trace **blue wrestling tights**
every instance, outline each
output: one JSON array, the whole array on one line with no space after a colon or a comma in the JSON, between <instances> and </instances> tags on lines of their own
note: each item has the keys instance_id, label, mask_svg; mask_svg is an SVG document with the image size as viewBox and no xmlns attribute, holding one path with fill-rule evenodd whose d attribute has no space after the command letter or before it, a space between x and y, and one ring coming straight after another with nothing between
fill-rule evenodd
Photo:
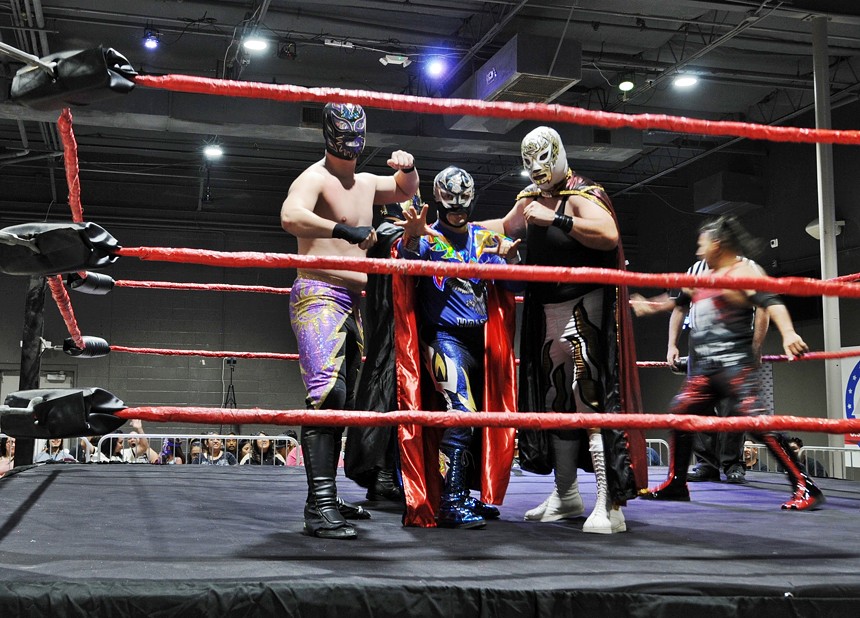
<instances>
[{"instance_id":1,"label":"blue wrestling tights","mask_svg":"<svg viewBox=\"0 0 860 618\"><path fill-rule=\"evenodd\" d=\"M444 399L447 410L466 412L476 412L482 403L483 394L484 326L477 327L422 327L421 338L426 347L425 361L432 376L437 391ZM471 442L473 429L469 427L451 427L445 429L440 446L446 448L468 449Z\"/></svg>"}]
</instances>

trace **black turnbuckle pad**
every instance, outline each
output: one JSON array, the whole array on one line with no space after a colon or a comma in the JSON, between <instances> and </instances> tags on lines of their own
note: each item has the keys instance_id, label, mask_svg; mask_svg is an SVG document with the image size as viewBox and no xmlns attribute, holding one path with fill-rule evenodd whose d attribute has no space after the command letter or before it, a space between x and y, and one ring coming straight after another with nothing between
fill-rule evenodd
<instances>
[{"instance_id":1,"label":"black turnbuckle pad","mask_svg":"<svg viewBox=\"0 0 860 618\"><path fill-rule=\"evenodd\" d=\"M98 47L92 49L61 52L41 58L45 63L54 64L54 76L38 66L27 66L17 72L12 82L10 98L28 107L39 110L57 110L74 105L86 105L103 99L128 93L135 87L133 79L137 73L126 58L114 49Z\"/></svg>"},{"instance_id":2,"label":"black turnbuckle pad","mask_svg":"<svg viewBox=\"0 0 860 618\"><path fill-rule=\"evenodd\" d=\"M111 350L110 346L106 340L102 338L93 336L82 336L85 347L80 349L72 338L65 339L63 345L63 350L67 355L84 358L96 358L105 356L109 354Z\"/></svg>"},{"instance_id":3,"label":"black turnbuckle pad","mask_svg":"<svg viewBox=\"0 0 860 618\"><path fill-rule=\"evenodd\" d=\"M85 272L82 277L79 273L69 273L66 277L66 286L70 289L82 293L93 295L105 295L112 291L116 281L110 276L103 273L89 272Z\"/></svg>"},{"instance_id":4,"label":"black turnbuckle pad","mask_svg":"<svg viewBox=\"0 0 860 618\"><path fill-rule=\"evenodd\" d=\"M28 438L59 438L94 435L101 435L115 431L126 421L114 415L127 407L111 393L99 387L66 389L42 389L14 392L7 395L4 406L0 406L0 431L10 436Z\"/></svg>"},{"instance_id":5,"label":"black turnbuckle pad","mask_svg":"<svg viewBox=\"0 0 860 618\"><path fill-rule=\"evenodd\" d=\"M103 268L115 262L119 257L114 253L120 248L116 239L100 226L90 222L78 223L30 223L11 226L0 230L0 272L12 275L25 275L32 276L62 274L90 269Z\"/></svg>"}]
</instances>

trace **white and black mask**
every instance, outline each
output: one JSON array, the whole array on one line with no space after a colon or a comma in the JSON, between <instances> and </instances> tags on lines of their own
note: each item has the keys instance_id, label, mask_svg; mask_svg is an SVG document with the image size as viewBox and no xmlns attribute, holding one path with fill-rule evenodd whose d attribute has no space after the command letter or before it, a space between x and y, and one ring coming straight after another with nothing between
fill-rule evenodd
<instances>
[{"instance_id":1,"label":"white and black mask","mask_svg":"<svg viewBox=\"0 0 860 618\"><path fill-rule=\"evenodd\" d=\"M524 137L521 144L521 152L524 168L528 173L533 183L542 191L548 191L563 181L569 169L565 150L559 135L554 129L544 126L535 129Z\"/></svg>"}]
</instances>

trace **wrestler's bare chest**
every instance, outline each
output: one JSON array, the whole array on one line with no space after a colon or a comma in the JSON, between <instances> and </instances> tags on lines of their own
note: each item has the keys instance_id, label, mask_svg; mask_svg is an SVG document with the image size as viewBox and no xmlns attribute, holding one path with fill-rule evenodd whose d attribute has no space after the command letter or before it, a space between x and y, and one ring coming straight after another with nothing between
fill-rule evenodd
<instances>
[{"instance_id":1,"label":"wrestler's bare chest","mask_svg":"<svg viewBox=\"0 0 860 618\"><path fill-rule=\"evenodd\" d=\"M350 182L343 182L333 176L327 179L323 190L317 203L316 214L336 222L352 226L369 225L372 220L372 209L375 193L375 186L369 179L358 176Z\"/></svg>"}]
</instances>

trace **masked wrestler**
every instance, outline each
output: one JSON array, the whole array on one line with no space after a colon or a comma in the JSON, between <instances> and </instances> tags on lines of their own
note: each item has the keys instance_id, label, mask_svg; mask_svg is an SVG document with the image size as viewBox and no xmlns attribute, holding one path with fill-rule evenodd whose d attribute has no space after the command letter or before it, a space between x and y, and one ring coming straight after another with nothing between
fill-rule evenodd
<instances>
[{"instance_id":1,"label":"masked wrestler","mask_svg":"<svg viewBox=\"0 0 860 618\"><path fill-rule=\"evenodd\" d=\"M475 412L480 409L496 410L513 409L513 357L512 353L513 311L504 315L498 305L505 302L511 310L512 294L498 288L517 289L520 284L507 282L497 286L478 278L466 278L439 276L418 278L414 296L418 308L417 335L431 384L443 408L450 411ZM435 525L451 528L479 528L500 515L498 509L470 496L467 475L467 453L473 445L474 430L469 427L446 427L439 438L433 430L404 427L401 431L404 487L407 502L406 525L434 525L430 515L435 511ZM465 170L449 166L434 179L434 196L438 206L438 221L431 226L426 223L427 205L419 211L410 206L404 213L404 235L399 247L400 256L407 259L455 263L503 264L518 261L517 242L468 222L473 209L474 181ZM482 450L480 467L482 498L497 504L501 502L509 479L513 452L513 429L496 429L480 433ZM485 361L486 348L505 349L498 361L492 355ZM407 332L398 331L399 346L412 339ZM444 479L441 495L437 500L440 468ZM507 397L501 396L499 382L508 383ZM417 353L416 346L403 354ZM495 299L499 295L507 295L505 300ZM417 406L402 405L403 410ZM490 327L491 313L495 323Z\"/></svg>"},{"instance_id":2,"label":"masked wrestler","mask_svg":"<svg viewBox=\"0 0 860 618\"><path fill-rule=\"evenodd\" d=\"M305 255L363 257L376 241L376 233L372 226L373 204L400 202L416 194L419 182L412 155L400 150L394 151L386 163L396 172L388 177L356 172L356 161L364 146L366 117L361 106L350 104L326 104L323 114L323 132L326 150L325 157L305 170L292 184L281 210L281 227L298 238L298 254ZM299 269L290 297L290 319L297 339L302 377L307 393L307 406L312 409L352 409L354 384L358 376L363 345L358 303L367 278L364 273L335 270ZM343 428L315 426L309 423L302 429L302 447L308 482L308 496L304 512L305 531L312 536L338 539L355 538L356 530L341 511L352 517L367 517L361 510L344 504L337 496L335 478Z\"/></svg>"},{"instance_id":3,"label":"masked wrestler","mask_svg":"<svg viewBox=\"0 0 860 618\"><path fill-rule=\"evenodd\" d=\"M394 326L391 275L369 274L366 289L364 327L367 341L363 366L356 393L355 409L385 412L397 409L394 343ZM387 501L403 503L403 496L399 476L399 456L396 427L383 426L379 427L348 427L345 459L345 475L367 490L366 499L373 501ZM403 211L411 206L420 209L421 202L420 192L403 203L386 204L378 207L375 219L377 242L367 253L368 257L391 258L392 245L403 236L403 228L395 223L403 220Z\"/></svg>"},{"instance_id":4,"label":"masked wrestler","mask_svg":"<svg viewBox=\"0 0 860 618\"><path fill-rule=\"evenodd\" d=\"M641 406L626 289L610 285L559 282L527 284L520 344L519 408L523 411L579 412L638 412ZM519 194L513 209L500 221L486 222L494 229L502 228L509 237L527 239L526 264L548 266L626 268L619 231L610 199L602 187L570 170L559 134L549 127L540 127L527 134L521 143L522 162L533 183ZM521 431L519 437L520 461L523 469L545 474L555 471L555 490L541 505L524 513L527 521L553 521L582 515L585 507L578 489L577 468L595 471L598 501L583 527L584 532L608 534L627 530L620 507L648 482L642 432L592 429L579 430Z\"/></svg>"},{"instance_id":5,"label":"masked wrestler","mask_svg":"<svg viewBox=\"0 0 860 618\"><path fill-rule=\"evenodd\" d=\"M754 416L766 412L759 399L752 331L749 327L755 306L765 311L782 336L784 350L789 359L808 351L807 345L795 331L789 314L778 295L751 290L695 289L691 295L683 293L676 302L683 305L696 304L696 319L691 328L687 377L669 412L677 414L709 414L715 405L728 405L727 416ZM754 264L739 257L752 254L752 239L734 217L724 216L704 225L700 230L697 254L717 276L761 278L765 276ZM824 496L808 475L795 454L788 446L788 440L782 434L749 432L755 439L764 443L786 471L793 486L793 497L781 506L786 510L811 510L824 503ZM642 497L650 499L688 501L687 468L692 449L693 433L680 431L671 431L671 458L668 479L657 488L645 490Z\"/></svg>"}]
</instances>

